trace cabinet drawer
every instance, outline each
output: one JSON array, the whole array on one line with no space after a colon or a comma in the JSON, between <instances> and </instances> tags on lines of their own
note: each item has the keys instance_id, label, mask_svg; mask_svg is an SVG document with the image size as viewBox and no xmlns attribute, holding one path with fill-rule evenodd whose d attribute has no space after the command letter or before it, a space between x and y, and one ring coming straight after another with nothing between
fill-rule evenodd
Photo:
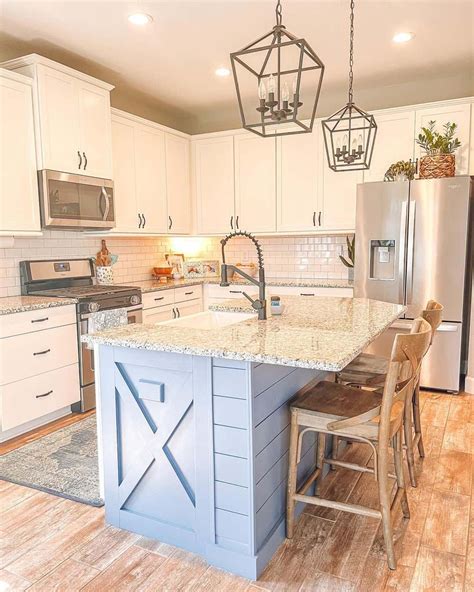
<instances>
[{"instance_id":1,"label":"cabinet drawer","mask_svg":"<svg viewBox=\"0 0 474 592\"><path fill-rule=\"evenodd\" d=\"M142 299L143 309L145 310L150 308L172 304L174 303L174 294L175 290L171 288L158 291L146 293L142 294Z\"/></svg>"},{"instance_id":2,"label":"cabinet drawer","mask_svg":"<svg viewBox=\"0 0 474 592\"><path fill-rule=\"evenodd\" d=\"M345 297L353 297L353 292L352 288L321 287L300 287L278 286L270 286L268 289L268 295L277 295L314 296Z\"/></svg>"},{"instance_id":3,"label":"cabinet drawer","mask_svg":"<svg viewBox=\"0 0 474 592\"><path fill-rule=\"evenodd\" d=\"M182 287L174 289L175 297L175 303L184 302L189 300L200 299L202 298L202 285L196 285L192 286Z\"/></svg>"},{"instance_id":4,"label":"cabinet drawer","mask_svg":"<svg viewBox=\"0 0 474 592\"><path fill-rule=\"evenodd\" d=\"M51 308L48 308L5 315L0 315L0 338L29 333L61 326L76 323L76 312L75 305L68 305Z\"/></svg>"},{"instance_id":5,"label":"cabinet drawer","mask_svg":"<svg viewBox=\"0 0 474 592\"><path fill-rule=\"evenodd\" d=\"M72 404L80 399L78 364L68 366L0 387L0 394L2 417L2 430L10 429Z\"/></svg>"},{"instance_id":6,"label":"cabinet drawer","mask_svg":"<svg viewBox=\"0 0 474 592\"><path fill-rule=\"evenodd\" d=\"M222 287L218 285L207 285L207 294L209 298L227 299L234 298L242 298L242 294L244 291L249 295L254 296L258 294L258 288L252 285L235 285L226 287Z\"/></svg>"},{"instance_id":7,"label":"cabinet drawer","mask_svg":"<svg viewBox=\"0 0 474 592\"><path fill-rule=\"evenodd\" d=\"M6 384L72 364L77 363L78 357L78 351L76 325L67 325L53 329L15 336L0 340L0 384Z\"/></svg>"},{"instance_id":8,"label":"cabinet drawer","mask_svg":"<svg viewBox=\"0 0 474 592\"><path fill-rule=\"evenodd\" d=\"M175 317L174 308L171 304L167 306L162 306L148 309L143 311L143 323L150 324L155 324L160 322L172 320Z\"/></svg>"}]
</instances>

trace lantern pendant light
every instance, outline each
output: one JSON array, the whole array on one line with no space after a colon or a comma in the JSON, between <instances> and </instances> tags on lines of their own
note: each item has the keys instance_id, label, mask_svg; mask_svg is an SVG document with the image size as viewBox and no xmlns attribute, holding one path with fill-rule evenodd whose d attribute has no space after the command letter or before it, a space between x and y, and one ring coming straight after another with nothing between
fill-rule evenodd
<instances>
[{"instance_id":1,"label":"lantern pendant light","mask_svg":"<svg viewBox=\"0 0 474 592\"><path fill-rule=\"evenodd\" d=\"M354 61L353 54L354 30L354 0L350 2L350 43L349 66L349 82L348 103L341 109L322 122L326 152L329 166L334 171L344 171L365 170L370 168L377 128L374 116L367 113L356 106L353 100L353 65Z\"/></svg>"},{"instance_id":2,"label":"lantern pendant light","mask_svg":"<svg viewBox=\"0 0 474 592\"><path fill-rule=\"evenodd\" d=\"M278 0L276 7L276 24L273 29L241 50L230 54L239 108L243 127L263 137L270 137L311 132L315 117L324 71L324 65L305 39L297 37L288 31L282 23L282 2ZM301 119L301 109L304 105L308 110L309 123Z\"/></svg>"}]
</instances>

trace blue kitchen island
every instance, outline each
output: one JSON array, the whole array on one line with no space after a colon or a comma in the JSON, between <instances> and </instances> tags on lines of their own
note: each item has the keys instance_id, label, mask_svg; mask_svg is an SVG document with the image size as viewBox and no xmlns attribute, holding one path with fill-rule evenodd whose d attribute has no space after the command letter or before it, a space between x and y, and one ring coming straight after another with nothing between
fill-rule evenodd
<instances>
[{"instance_id":1,"label":"blue kitchen island","mask_svg":"<svg viewBox=\"0 0 474 592\"><path fill-rule=\"evenodd\" d=\"M288 402L298 391L344 367L403 312L403 307L365 299L315 297L311 299L290 296L282 299L285 307L283 315L260 322L248 312L248 302L233 301L219 306L220 312L207 312L159 325L130 325L84 337L98 355L100 443L102 449L106 519L109 524L189 550L202 556L212 565L254 579L258 577L284 539L289 432ZM298 472L302 481L315 468L315 437L307 435Z\"/></svg>"}]
</instances>

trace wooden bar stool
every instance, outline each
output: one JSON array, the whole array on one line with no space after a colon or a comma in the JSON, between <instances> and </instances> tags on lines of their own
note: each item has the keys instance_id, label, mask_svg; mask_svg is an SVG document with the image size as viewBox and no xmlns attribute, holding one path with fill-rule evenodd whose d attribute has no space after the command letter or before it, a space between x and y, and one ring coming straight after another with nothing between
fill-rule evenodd
<instances>
[{"instance_id":1,"label":"wooden bar stool","mask_svg":"<svg viewBox=\"0 0 474 592\"><path fill-rule=\"evenodd\" d=\"M336 375L336 381L348 384L355 387L381 388L385 380L388 366L388 360L382 357L363 353ZM413 396L407 399L404 428L406 452L411 484L413 488L417 486L415 470L414 450L417 446L421 458L425 457L422 436L420 406L419 401L420 377L419 375L414 386ZM443 305L431 299L427 304L426 309L422 311L421 317L430 323L431 331L430 347L435 333L442 320ZM336 438L333 458L337 457L338 442Z\"/></svg>"},{"instance_id":2,"label":"wooden bar stool","mask_svg":"<svg viewBox=\"0 0 474 592\"><path fill-rule=\"evenodd\" d=\"M319 383L291 404L291 423L286 525L288 538L293 538L295 506L298 501L382 519L384 538L387 551L388 564L391 569L396 569L392 525L392 514L400 503L405 517L410 517L404 479L402 435L406 397L411 397L423 357L429 346L431 335L431 325L421 317L414 321L415 333L396 336L390 359L383 393L375 391L355 389L349 386L325 381ZM378 486L379 498L379 510L353 504L334 501L306 494L310 486L321 475L324 463L334 464L362 472L373 473ZM374 468L336 460L324 458L324 442L327 435L344 437L370 445L374 453ZM307 432L318 432L318 447L316 469L297 490L297 465L301 458L302 440ZM396 478L397 488L393 501L391 500L389 478ZM389 474L389 462L391 450L394 458L395 475Z\"/></svg>"}]
</instances>

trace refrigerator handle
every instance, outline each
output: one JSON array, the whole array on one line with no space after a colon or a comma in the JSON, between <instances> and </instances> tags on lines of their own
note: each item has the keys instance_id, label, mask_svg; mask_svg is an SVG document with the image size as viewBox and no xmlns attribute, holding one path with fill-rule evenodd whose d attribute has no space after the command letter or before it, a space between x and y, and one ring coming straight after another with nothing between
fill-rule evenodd
<instances>
[{"instance_id":1,"label":"refrigerator handle","mask_svg":"<svg viewBox=\"0 0 474 592\"><path fill-rule=\"evenodd\" d=\"M410 204L408 228L407 253L407 277L406 300L406 304L412 304L414 272L413 274L414 254L415 230L415 220L416 202L412 201Z\"/></svg>"},{"instance_id":2,"label":"refrigerator handle","mask_svg":"<svg viewBox=\"0 0 474 592\"><path fill-rule=\"evenodd\" d=\"M398 283L398 301L401 305L405 303L404 277L405 275L405 248L407 224L407 218L408 202L404 201L401 205L400 235L399 240Z\"/></svg>"}]
</instances>

